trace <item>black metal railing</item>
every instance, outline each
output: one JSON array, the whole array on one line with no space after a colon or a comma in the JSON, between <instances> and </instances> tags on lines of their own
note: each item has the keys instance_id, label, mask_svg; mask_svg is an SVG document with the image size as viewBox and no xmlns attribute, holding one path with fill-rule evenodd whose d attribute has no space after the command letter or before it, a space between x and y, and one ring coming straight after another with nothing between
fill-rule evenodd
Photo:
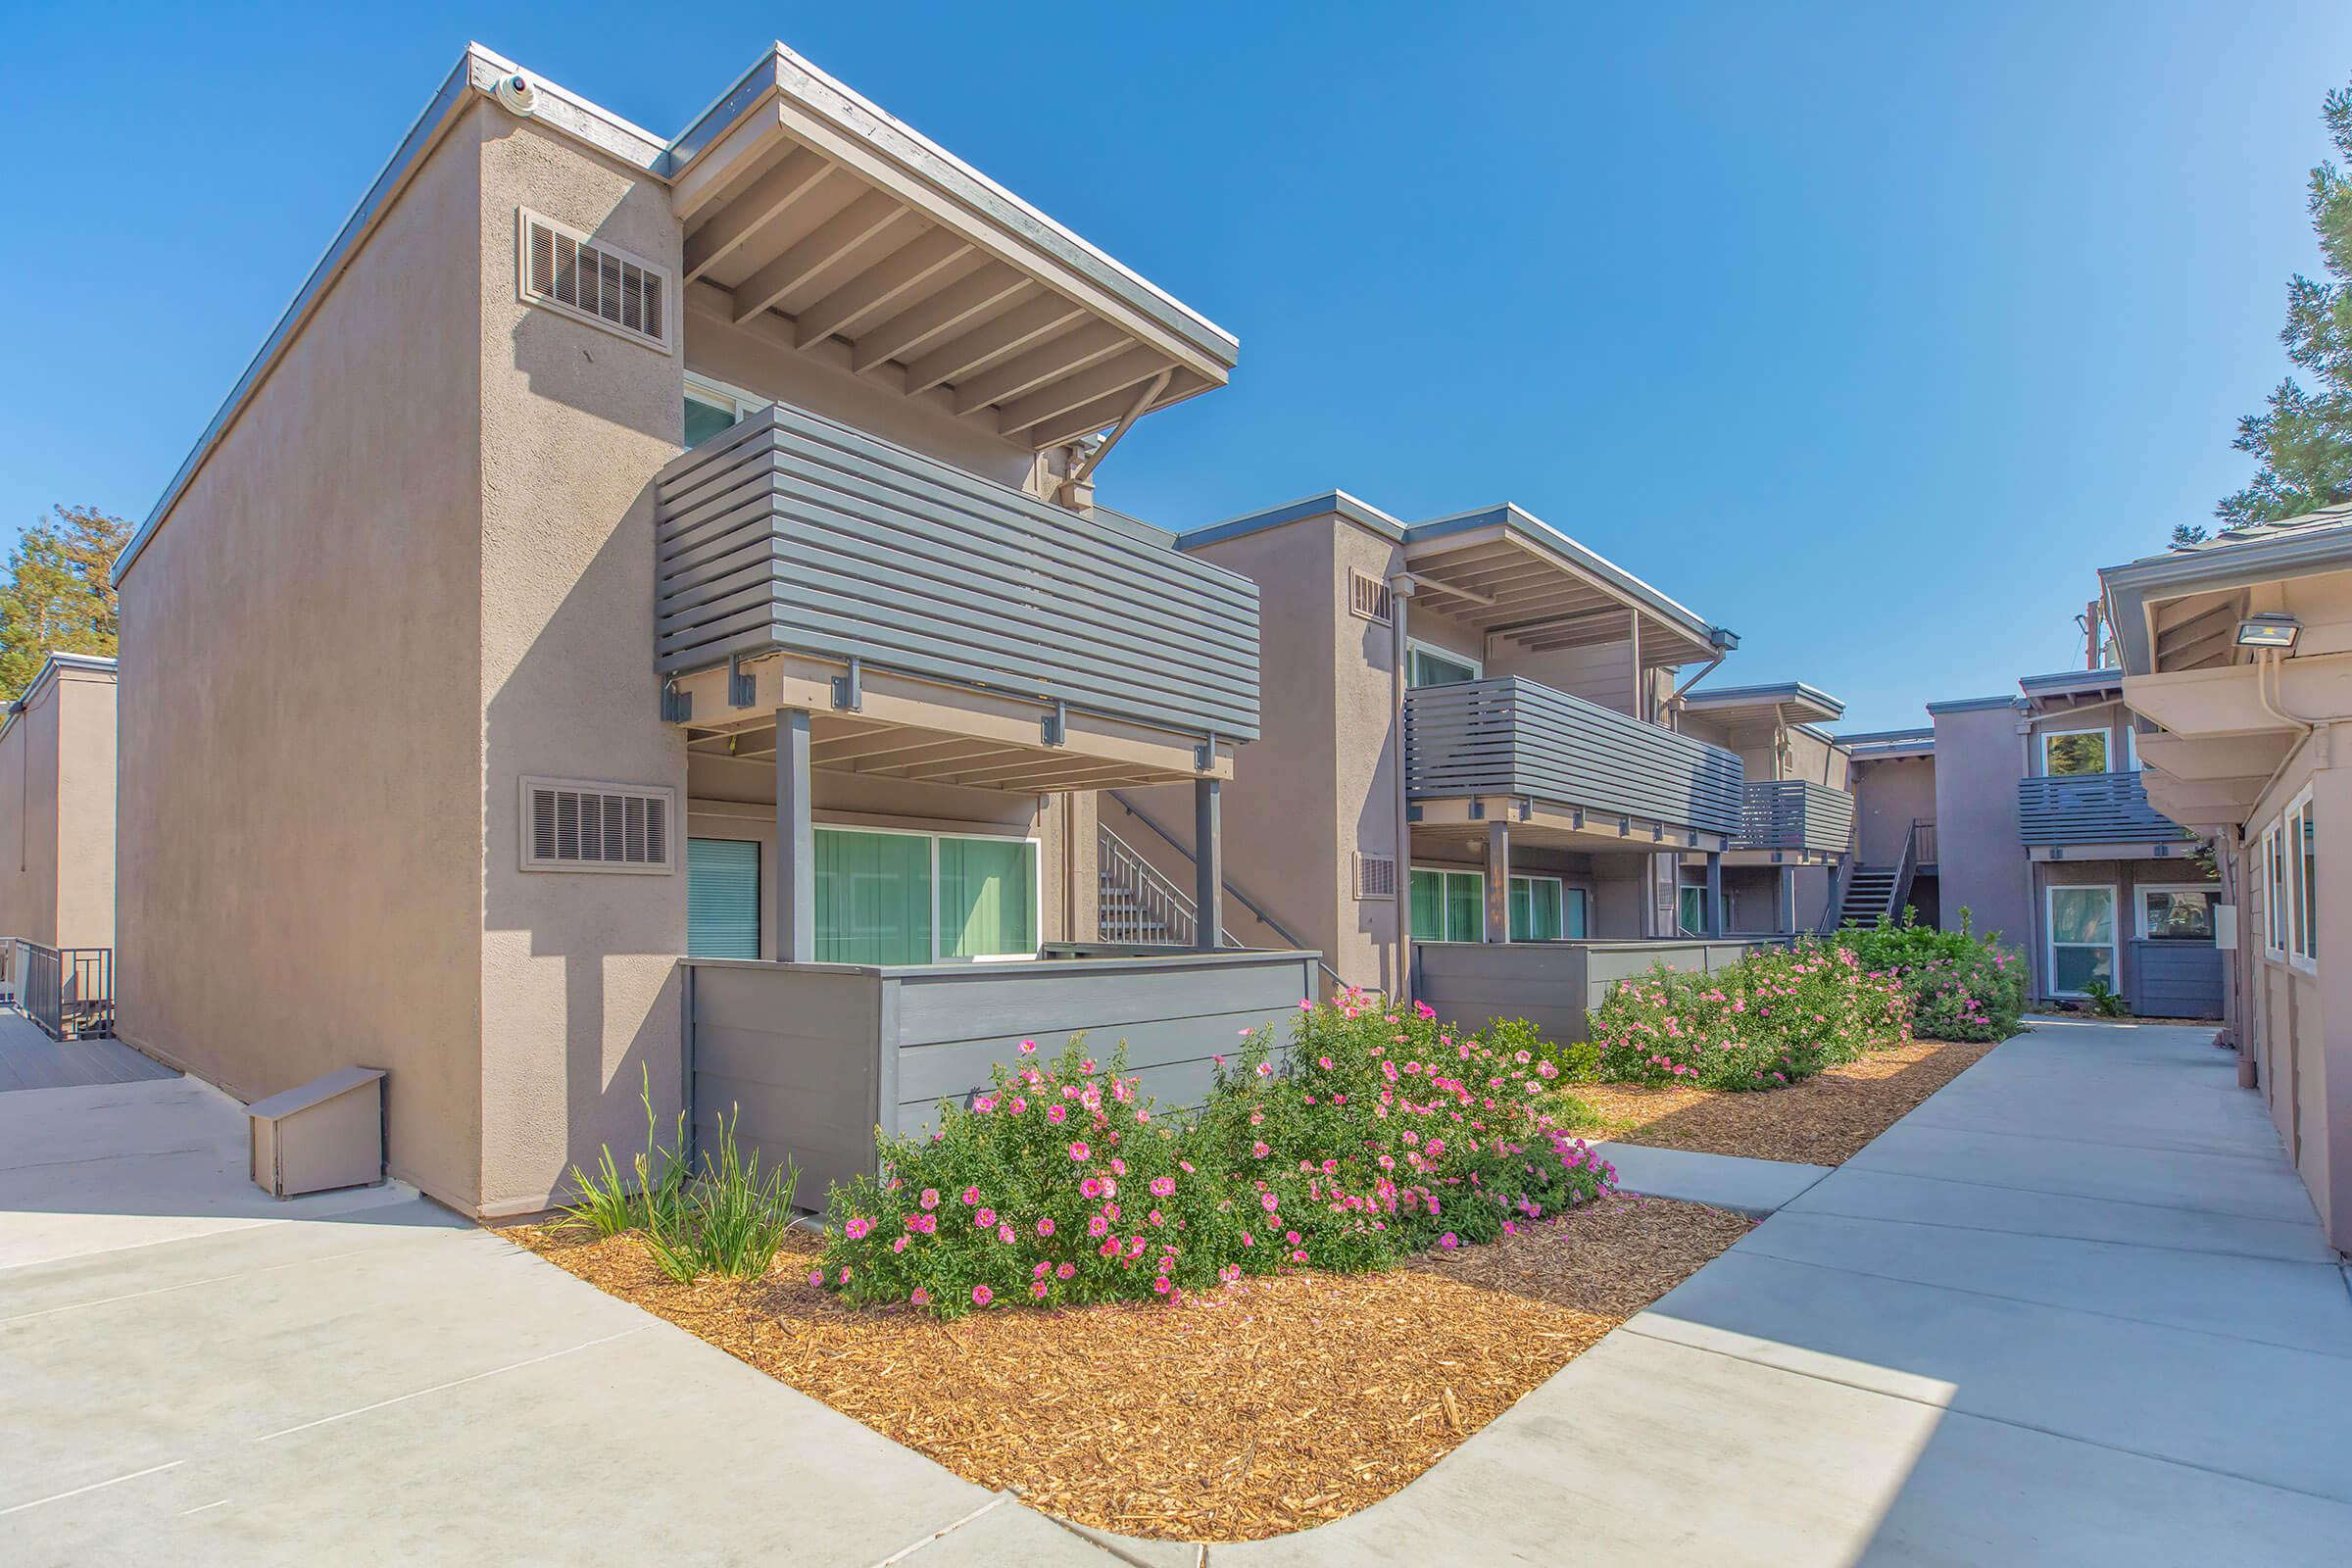
<instances>
[{"instance_id":1,"label":"black metal railing","mask_svg":"<svg viewBox=\"0 0 2352 1568\"><path fill-rule=\"evenodd\" d=\"M16 1006L54 1040L112 1037L115 1022L114 956L111 949L95 948L57 949L18 938L12 945L11 967Z\"/></svg>"}]
</instances>

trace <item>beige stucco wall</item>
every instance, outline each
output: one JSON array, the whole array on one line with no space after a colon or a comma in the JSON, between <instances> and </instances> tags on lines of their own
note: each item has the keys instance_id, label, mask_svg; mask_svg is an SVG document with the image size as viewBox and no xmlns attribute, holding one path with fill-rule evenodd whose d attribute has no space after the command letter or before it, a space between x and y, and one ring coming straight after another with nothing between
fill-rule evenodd
<instances>
[{"instance_id":1,"label":"beige stucco wall","mask_svg":"<svg viewBox=\"0 0 2352 1568\"><path fill-rule=\"evenodd\" d=\"M118 685L112 673L60 667L55 677L60 722L57 757L56 946L111 948L115 945L115 900L118 731Z\"/></svg>"},{"instance_id":2,"label":"beige stucco wall","mask_svg":"<svg viewBox=\"0 0 2352 1568\"><path fill-rule=\"evenodd\" d=\"M58 760L61 706L53 683L43 682L25 695L26 706L0 733L0 937L24 939L51 946L57 944Z\"/></svg>"},{"instance_id":3,"label":"beige stucco wall","mask_svg":"<svg viewBox=\"0 0 2352 1568\"><path fill-rule=\"evenodd\" d=\"M445 1201L470 1209L480 1197L482 792L479 683L482 485L478 462L482 318L479 275L464 262L480 244L480 136L490 110L474 110L429 157L203 467L122 583L118 1030L135 1045L251 1100L355 1062L386 1068L391 1169Z\"/></svg>"},{"instance_id":4,"label":"beige stucco wall","mask_svg":"<svg viewBox=\"0 0 2352 1568\"><path fill-rule=\"evenodd\" d=\"M1855 764L1853 773L1859 863L1870 866L1892 866L1900 859L1905 837L1915 820L1935 820L1936 813L1936 762L1934 757L1866 760Z\"/></svg>"}]
</instances>

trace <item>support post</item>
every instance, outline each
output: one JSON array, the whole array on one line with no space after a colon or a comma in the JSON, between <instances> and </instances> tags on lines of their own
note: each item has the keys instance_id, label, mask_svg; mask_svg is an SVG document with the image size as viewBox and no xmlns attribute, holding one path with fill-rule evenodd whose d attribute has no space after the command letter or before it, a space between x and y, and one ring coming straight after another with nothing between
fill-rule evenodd
<instances>
[{"instance_id":1,"label":"support post","mask_svg":"<svg viewBox=\"0 0 2352 1568\"><path fill-rule=\"evenodd\" d=\"M1489 822L1486 850L1486 942L1506 944L1509 940L1509 891L1510 869L1509 834L1506 819L1494 819Z\"/></svg>"},{"instance_id":2,"label":"support post","mask_svg":"<svg viewBox=\"0 0 2352 1568\"><path fill-rule=\"evenodd\" d=\"M1196 917L1195 950L1211 952L1221 946L1223 878L1220 825L1220 781L1212 776L1195 780Z\"/></svg>"},{"instance_id":3,"label":"support post","mask_svg":"<svg viewBox=\"0 0 2352 1568\"><path fill-rule=\"evenodd\" d=\"M1797 931L1795 885L1796 873L1794 867L1785 864L1779 868L1779 928L1784 934L1795 935Z\"/></svg>"},{"instance_id":4,"label":"support post","mask_svg":"<svg viewBox=\"0 0 2352 1568\"><path fill-rule=\"evenodd\" d=\"M1712 850L1706 855L1705 934L1710 940L1724 936L1724 909L1722 872L1722 852Z\"/></svg>"},{"instance_id":5,"label":"support post","mask_svg":"<svg viewBox=\"0 0 2352 1568\"><path fill-rule=\"evenodd\" d=\"M815 934L814 860L811 804L810 713L801 710L777 710L776 789L776 863L772 879L776 959L783 962L813 962Z\"/></svg>"}]
</instances>

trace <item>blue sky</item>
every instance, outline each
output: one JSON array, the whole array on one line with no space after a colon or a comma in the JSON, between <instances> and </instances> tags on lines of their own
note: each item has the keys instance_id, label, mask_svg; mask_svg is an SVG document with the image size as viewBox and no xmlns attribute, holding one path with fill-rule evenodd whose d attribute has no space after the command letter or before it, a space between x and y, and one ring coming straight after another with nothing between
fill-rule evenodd
<instances>
[{"instance_id":1,"label":"blue sky","mask_svg":"<svg viewBox=\"0 0 2352 1568\"><path fill-rule=\"evenodd\" d=\"M0 198L10 374L0 378L0 522L20 527L59 501L143 515L326 240L469 36L662 132L677 129L776 35L1240 335L1234 385L1145 421L1102 470L1107 502L1180 527L1339 485L1407 518L1513 500L1743 636L1719 681L1803 678L1848 700L1847 728L1920 723L1923 701L2006 690L2019 674L2070 666L2095 567L2152 550L2246 476L2231 428L2286 368L2276 339L2288 273L2319 265L2302 204L2325 90L2352 79L2352 8L2337 4L1837 6L899 4L697 8L660 13L585 1L551 7L53 7L12 11L0 104L17 155Z\"/></svg>"}]
</instances>

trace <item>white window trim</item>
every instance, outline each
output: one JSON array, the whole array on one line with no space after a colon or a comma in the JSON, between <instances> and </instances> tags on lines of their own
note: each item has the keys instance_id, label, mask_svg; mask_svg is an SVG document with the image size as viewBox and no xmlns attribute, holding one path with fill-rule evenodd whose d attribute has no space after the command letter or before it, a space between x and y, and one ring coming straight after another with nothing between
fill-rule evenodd
<instances>
[{"instance_id":1,"label":"white window trim","mask_svg":"<svg viewBox=\"0 0 2352 1568\"><path fill-rule=\"evenodd\" d=\"M684 821L678 810L675 791L668 787L611 780L591 780L541 775L523 775L518 784L518 869L525 872L570 874L673 875L681 861ZM540 860L533 855L532 793L541 788L573 791L659 797L664 801L664 859L659 863L634 864L603 861Z\"/></svg>"},{"instance_id":2,"label":"white window trim","mask_svg":"<svg viewBox=\"0 0 2352 1568\"><path fill-rule=\"evenodd\" d=\"M2218 906L2220 900L2218 883L2198 883L2194 884L2138 884L2134 888L2137 916L2137 932L2139 941L2159 940L2152 937L2148 906L2148 895L2155 894L2199 893L2207 896L2210 902L2209 906ZM2178 939L2161 939L2182 946L2194 945Z\"/></svg>"},{"instance_id":3,"label":"white window trim","mask_svg":"<svg viewBox=\"0 0 2352 1568\"><path fill-rule=\"evenodd\" d=\"M1411 655L1419 653L1469 668L1472 672L1472 680L1485 679L1484 659L1479 657L1461 654L1439 645L1408 636L1406 641L1408 665L1407 673L1409 683Z\"/></svg>"},{"instance_id":4,"label":"white window trim","mask_svg":"<svg viewBox=\"0 0 2352 1568\"><path fill-rule=\"evenodd\" d=\"M1456 876L1474 878L1479 882L1480 896L1478 902L1478 934L1466 939L1412 937L1412 941L1434 941L1457 945L1483 943L1486 939L1486 875L1483 868L1414 863L1409 870L1415 872L1426 872L1449 877ZM1404 912L1406 928L1409 932L1411 910L1410 878L1409 871L1404 892ZM1441 908L1446 907L1442 898Z\"/></svg>"},{"instance_id":5,"label":"white window trim","mask_svg":"<svg viewBox=\"0 0 2352 1568\"><path fill-rule=\"evenodd\" d=\"M761 397L748 390L698 372L688 371L684 378L684 396L714 407L723 405L728 406L736 422L771 404L774 400Z\"/></svg>"},{"instance_id":6,"label":"white window trim","mask_svg":"<svg viewBox=\"0 0 2352 1568\"><path fill-rule=\"evenodd\" d=\"M592 326L627 342L667 355L676 353L676 331L682 301L675 270L529 208L518 206L516 221L515 285L517 300L526 307L544 309ZM658 339L608 320L595 313L532 291L529 286L529 231L535 223L626 262L660 277L662 287L662 333Z\"/></svg>"},{"instance_id":7,"label":"white window trim","mask_svg":"<svg viewBox=\"0 0 2352 1568\"><path fill-rule=\"evenodd\" d=\"M1511 872L1509 880L1513 882L1524 880L1531 883L1531 915L1533 899L1532 883L1548 882L1560 889L1559 903L1563 932L1560 941L1570 940L1565 936L1567 902L1568 894L1571 890L1564 877L1557 874L1535 872ZM1509 913L1508 888L1506 883L1505 915L1507 921Z\"/></svg>"},{"instance_id":8,"label":"white window trim","mask_svg":"<svg viewBox=\"0 0 2352 1568\"><path fill-rule=\"evenodd\" d=\"M2264 920L2261 949L2266 959L2283 963L2285 956L2285 909L2284 871L2280 844L2281 818L2265 829L2261 835L2259 859Z\"/></svg>"},{"instance_id":9,"label":"white window trim","mask_svg":"<svg viewBox=\"0 0 2352 1568\"><path fill-rule=\"evenodd\" d=\"M2306 903L2317 904L2306 885L2308 873L2303 853L2304 828L2312 813L2313 790L2309 785L2289 803L2281 821L2288 879L2285 962L2297 972L2316 975L2318 968L2316 940L2306 952Z\"/></svg>"},{"instance_id":10,"label":"white window trim","mask_svg":"<svg viewBox=\"0 0 2352 1568\"><path fill-rule=\"evenodd\" d=\"M2114 978L2114 988L2120 995L2123 980L2121 956L2122 932L2120 886L2111 883L2053 883L2046 886L2043 914L2045 973L2048 979L2050 996L2077 999L2087 998L2088 992L2059 991L2056 981L2055 951L2062 945L2055 941L2054 900L2057 893L2103 890L2110 894L2111 937L2107 946L2111 956L2111 972ZM2095 948L2097 944L2068 943L2066 947Z\"/></svg>"},{"instance_id":11,"label":"white window trim","mask_svg":"<svg viewBox=\"0 0 2352 1568\"><path fill-rule=\"evenodd\" d=\"M2115 746L2113 732L2109 725L2058 730L2047 729L2038 731L2039 742L2037 763L2041 777L2078 777L2094 775L2056 775L2049 771L2049 748L2052 741L2064 738L2094 735L2103 738L2103 760L2106 764L2101 772L2113 772Z\"/></svg>"},{"instance_id":12,"label":"white window trim","mask_svg":"<svg viewBox=\"0 0 2352 1568\"><path fill-rule=\"evenodd\" d=\"M929 856L931 964L946 964L1035 960L1038 953L978 956L966 957L941 956L939 843L948 839L1000 843L1016 842L1028 845L1034 853L1032 930L1037 933L1040 949L1045 945L1043 914L1045 872L1041 838L1037 835L899 828L853 821L816 821L811 824L813 830L865 833L927 839L930 843Z\"/></svg>"},{"instance_id":13,"label":"white window trim","mask_svg":"<svg viewBox=\"0 0 2352 1568\"><path fill-rule=\"evenodd\" d=\"M2142 770L2136 744L2136 725L2127 722L2122 730L2125 737L2125 757L2128 771L2135 773Z\"/></svg>"}]
</instances>

